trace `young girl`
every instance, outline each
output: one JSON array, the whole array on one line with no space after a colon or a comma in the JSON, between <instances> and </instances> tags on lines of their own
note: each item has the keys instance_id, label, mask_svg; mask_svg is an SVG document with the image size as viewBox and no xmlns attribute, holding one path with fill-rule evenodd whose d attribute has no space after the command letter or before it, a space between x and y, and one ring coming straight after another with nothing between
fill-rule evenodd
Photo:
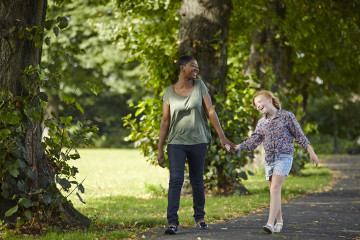
<instances>
[{"instance_id":1,"label":"young girl","mask_svg":"<svg viewBox=\"0 0 360 240\"><path fill-rule=\"evenodd\" d=\"M293 113L281 109L281 105L278 98L270 91L263 90L256 93L253 97L253 104L263 116L258 122L255 130L249 139L236 146L236 150L240 150L249 151L254 149L262 142L265 150L265 174L270 190L270 209L267 224L263 226L263 230L271 234L274 232L280 232L283 226L283 221L281 207L281 191L283 183L290 171L292 165L294 148L293 139L310 153L310 158L313 164L318 165L319 160L302 130ZM276 226L273 225L276 219Z\"/></svg>"}]
</instances>

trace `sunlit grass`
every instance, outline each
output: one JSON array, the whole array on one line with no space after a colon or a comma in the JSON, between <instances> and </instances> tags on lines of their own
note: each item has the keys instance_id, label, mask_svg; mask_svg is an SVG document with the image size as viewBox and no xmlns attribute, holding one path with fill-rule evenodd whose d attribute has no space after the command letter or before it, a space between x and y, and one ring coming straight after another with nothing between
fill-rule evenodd
<instances>
[{"instance_id":1,"label":"sunlit grass","mask_svg":"<svg viewBox=\"0 0 360 240\"><path fill-rule=\"evenodd\" d=\"M62 232L54 230L44 235L37 236L25 235L27 234L22 235L14 234L9 231L4 232L0 234L0 238L2 238L1 234L5 237L2 239L10 240L25 239L30 240L34 239L49 240L60 239L65 240L89 240L102 239L111 240L131 238L134 234L126 230L106 231L108 230L98 231L76 231Z\"/></svg>"},{"instance_id":2,"label":"sunlit grass","mask_svg":"<svg viewBox=\"0 0 360 240\"><path fill-rule=\"evenodd\" d=\"M73 162L74 166L78 167L79 171L77 179L80 183L84 179L85 194L83 194L85 201L99 197L110 196L116 196L120 195L125 196L140 196L146 194L146 184L161 185L166 185L168 181L169 175L168 170L162 168L157 166L150 165L137 150L115 149L80 149L79 151L81 158ZM80 202L72 197L76 206L79 206Z\"/></svg>"}]
</instances>

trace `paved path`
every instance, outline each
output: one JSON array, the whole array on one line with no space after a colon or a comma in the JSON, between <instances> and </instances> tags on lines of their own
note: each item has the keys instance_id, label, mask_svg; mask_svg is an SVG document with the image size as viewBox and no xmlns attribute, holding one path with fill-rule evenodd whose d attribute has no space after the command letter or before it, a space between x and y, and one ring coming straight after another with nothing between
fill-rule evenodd
<instances>
[{"instance_id":1,"label":"paved path","mask_svg":"<svg viewBox=\"0 0 360 240\"><path fill-rule=\"evenodd\" d=\"M286 203L282 205L284 220L284 228L282 232L278 234L269 235L262 230L262 226L267 222L268 210L266 210L227 222L210 225L208 230L200 231L194 228L179 228L179 234L170 236L164 234L164 229L158 229L143 235L148 239L160 240L163 239L186 240L217 240L224 239L228 240L237 239L301 239L305 240L312 239L353 239L360 240L360 156L336 156L322 160L320 166L327 166L334 171L338 179L331 191L320 193L311 194L303 197L299 197L290 202Z\"/></svg>"}]
</instances>

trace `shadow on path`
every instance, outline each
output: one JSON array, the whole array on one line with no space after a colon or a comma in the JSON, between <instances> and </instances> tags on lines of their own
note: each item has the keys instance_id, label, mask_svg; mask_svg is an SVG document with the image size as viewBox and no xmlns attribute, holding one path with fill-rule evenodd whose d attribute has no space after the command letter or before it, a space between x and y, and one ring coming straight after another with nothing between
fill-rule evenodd
<instances>
[{"instance_id":1,"label":"shadow on path","mask_svg":"<svg viewBox=\"0 0 360 240\"><path fill-rule=\"evenodd\" d=\"M237 239L300 239L306 240L311 239L360 239L360 156L334 156L321 160L320 165L328 167L336 174L339 180L334 185L331 190L327 192L311 194L297 198L289 202L282 205L284 220L284 228L281 233L271 235L267 234L262 230L262 226L267 222L268 210L266 210L227 222L210 225L208 230L198 230L194 228L179 228L179 234L170 236L164 234L164 229L159 229L144 234L145 239L163 239L186 240L217 240L224 239L228 240Z\"/></svg>"}]
</instances>

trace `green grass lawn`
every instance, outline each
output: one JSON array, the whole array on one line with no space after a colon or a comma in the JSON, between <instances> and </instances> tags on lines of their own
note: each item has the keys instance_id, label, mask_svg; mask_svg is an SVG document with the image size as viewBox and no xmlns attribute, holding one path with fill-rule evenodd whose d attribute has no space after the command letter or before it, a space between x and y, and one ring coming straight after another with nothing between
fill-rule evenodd
<instances>
[{"instance_id":1,"label":"green grass lawn","mask_svg":"<svg viewBox=\"0 0 360 240\"><path fill-rule=\"evenodd\" d=\"M167 186L169 176L168 171L157 166L150 166L136 150L96 149L98 150L80 150L81 159L74 162L74 165L78 167L80 172L78 179L80 181L84 179L85 193L83 197L87 204L82 204L74 195L70 197L76 208L85 215L93 220L93 228L86 232L77 231L71 232L57 232L54 228L41 236L37 236L36 239L99 239L103 237L107 239L115 239L132 238L137 234L150 228L163 228L166 224L166 213L167 201L166 197L159 197L149 193L149 185L156 186L163 191ZM247 214L263 210L269 205L269 196L267 183L264 177L263 169L255 170L255 175L250 177L244 183L246 187L253 194L247 196L207 197L205 209L207 223L213 223L230 220ZM285 182L282 195L285 201L298 195L323 189L329 185L331 176L328 168L315 168L308 163L301 177L290 176ZM192 197L182 197L179 213L180 226L194 226L192 203ZM18 235L12 236L13 232L5 231L0 234L0 238L13 239L19 239ZM35 239L34 235L28 238ZM25 239L29 237L21 236Z\"/></svg>"},{"instance_id":2,"label":"green grass lawn","mask_svg":"<svg viewBox=\"0 0 360 240\"><path fill-rule=\"evenodd\" d=\"M78 181L86 180L83 183L85 189L84 200L90 200L96 198L103 197L120 196L118 195L126 196L143 197L146 193L146 184L160 185L159 184L166 186L169 178L168 170L164 169L160 167L151 165L147 163L137 150L111 149L104 149L100 150L96 149L90 149L88 150L79 150L81 158L78 160L74 161L74 166L78 167L79 171ZM78 201L74 201L75 204L82 204Z\"/></svg>"}]
</instances>

